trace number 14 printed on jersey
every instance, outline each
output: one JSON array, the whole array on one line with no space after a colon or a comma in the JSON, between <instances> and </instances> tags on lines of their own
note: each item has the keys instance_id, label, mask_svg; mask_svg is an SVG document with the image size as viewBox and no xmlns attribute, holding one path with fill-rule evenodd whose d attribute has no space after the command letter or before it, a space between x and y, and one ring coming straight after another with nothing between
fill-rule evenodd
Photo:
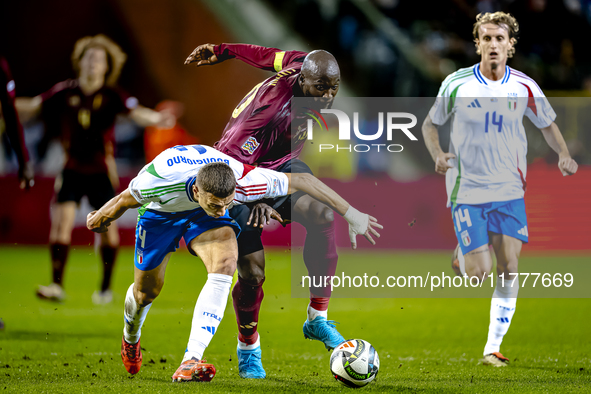
<instances>
[{"instance_id":1,"label":"number 14 printed on jersey","mask_svg":"<svg viewBox=\"0 0 591 394\"><path fill-rule=\"evenodd\" d=\"M502 128L503 116L501 115L500 114L498 120L496 116L496 111L494 111L492 115L492 123L494 126L498 126L498 132L502 132ZM488 133L489 129L489 116L490 112L486 112L485 117L485 132Z\"/></svg>"}]
</instances>

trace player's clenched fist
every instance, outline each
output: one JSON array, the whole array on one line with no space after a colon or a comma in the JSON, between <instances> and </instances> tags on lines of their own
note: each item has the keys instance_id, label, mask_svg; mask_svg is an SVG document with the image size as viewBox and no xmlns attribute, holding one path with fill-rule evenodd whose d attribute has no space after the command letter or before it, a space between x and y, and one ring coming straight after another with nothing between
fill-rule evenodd
<instances>
[{"instance_id":1,"label":"player's clenched fist","mask_svg":"<svg viewBox=\"0 0 591 394\"><path fill-rule=\"evenodd\" d=\"M435 163L435 171L440 174L445 175L448 169L453 168L453 165L449 164L447 160L451 159L455 159L456 158L455 154L442 152L442 153L437 156Z\"/></svg>"},{"instance_id":2,"label":"player's clenched fist","mask_svg":"<svg viewBox=\"0 0 591 394\"><path fill-rule=\"evenodd\" d=\"M192 53L188 56L184 63L186 66L193 63L197 66L208 65L212 65L220 62L214 51L215 45L213 44L203 44L194 49Z\"/></svg>"},{"instance_id":3,"label":"player's clenched fist","mask_svg":"<svg viewBox=\"0 0 591 394\"><path fill-rule=\"evenodd\" d=\"M87 216L87 228L92 231L98 233L102 233L107 232L110 224L110 220L101 213L99 209L91 212Z\"/></svg>"},{"instance_id":4,"label":"player's clenched fist","mask_svg":"<svg viewBox=\"0 0 591 394\"><path fill-rule=\"evenodd\" d=\"M578 165L575 160L570 157L560 157L559 160L558 165L559 169L563 175L564 176L572 175L576 173L578 169Z\"/></svg>"}]
</instances>

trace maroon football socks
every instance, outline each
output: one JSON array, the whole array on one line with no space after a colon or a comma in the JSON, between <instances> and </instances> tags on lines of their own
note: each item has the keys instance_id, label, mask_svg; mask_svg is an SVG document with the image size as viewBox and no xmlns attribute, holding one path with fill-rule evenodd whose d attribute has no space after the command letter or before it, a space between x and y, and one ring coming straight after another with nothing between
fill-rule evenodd
<instances>
[{"instance_id":1,"label":"maroon football socks","mask_svg":"<svg viewBox=\"0 0 591 394\"><path fill-rule=\"evenodd\" d=\"M236 314L239 332L239 340L244 343L250 345L255 343L258 337L257 329L258 327L258 320L260 308L264 295L263 287L264 279L258 283L250 283L238 276L238 279L233 289L232 293L233 303Z\"/></svg>"},{"instance_id":2,"label":"maroon football socks","mask_svg":"<svg viewBox=\"0 0 591 394\"><path fill-rule=\"evenodd\" d=\"M69 251L70 245L63 244L59 243L51 243L50 246L52 264L52 268L53 282L61 286L63 282L63 276L66 263Z\"/></svg>"}]
</instances>

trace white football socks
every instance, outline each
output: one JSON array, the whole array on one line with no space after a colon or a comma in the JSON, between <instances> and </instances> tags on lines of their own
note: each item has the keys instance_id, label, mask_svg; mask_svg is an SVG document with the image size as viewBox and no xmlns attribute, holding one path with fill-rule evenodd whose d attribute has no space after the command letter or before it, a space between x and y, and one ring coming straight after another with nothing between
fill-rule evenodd
<instances>
[{"instance_id":1,"label":"white football socks","mask_svg":"<svg viewBox=\"0 0 591 394\"><path fill-rule=\"evenodd\" d=\"M260 345L260 334L259 334L255 343L249 345L245 343L238 340L238 348L242 350L253 350L259 347Z\"/></svg>"},{"instance_id":2,"label":"white football socks","mask_svg":"<svg viewBox=\"0 0 591 394\"><path fill-rule=\"evenodd\" d=\"M132 283L128 289L125 300L124 313L124 319L125 323L123 333L126 343L134 344L139 341L141 334L141 328L144 322L148 312L152 304L142 307L136 302L133 292L134 283Z\"/></svg>"},{"instance_id":3,"label":"white football socks","mask_svg":"<svg viewBox=\"0 0 591 394\"><path fill-rule=\"evenodd\" d=\"M467 276L465 266L465 259L463 254L461 248L458 248L457 258L458 258L459 265L459 269L463 277L465 277Z\"/></svg>"},{"instance_id":4,"label":"white football socks","mask_svg":"<svg viewBox=\"0 0 591 394\"><path fill-rule=\"evenodd\" d=\"M312 322L317 316L321 316L327 319L327 310L323 311L321 311L314 309L309 303L307 310L307 317L309 322Z\"/></svg>"},{"instance_id":5,"label":"white football socks","mask_svg":"<svg viewBox=\"0 0 591 394\"><path fill-rule=\"evenodd\" d=\"M183 362L192 358L201 360L204 352L216 332L224 314L232 282L232 276L221 274L210 273L206 282L201 291L195 306L190 336L184 357Z\"/></svg>"},{"instance_id":6,"label":"white football socks","mask_svg":"<svg viewBox=\"0 0 591 394\"><path fill-rule=\"evenodd\" d=\"M491 301L490 322L487 342L483 354L486 355L495 352L499 352L502 341L510 326L512 318L514 314L516 306L516 302L519 289L519 280L505 280L503 288L501 279L499 279Z\"/></svg>"}]
</instances>

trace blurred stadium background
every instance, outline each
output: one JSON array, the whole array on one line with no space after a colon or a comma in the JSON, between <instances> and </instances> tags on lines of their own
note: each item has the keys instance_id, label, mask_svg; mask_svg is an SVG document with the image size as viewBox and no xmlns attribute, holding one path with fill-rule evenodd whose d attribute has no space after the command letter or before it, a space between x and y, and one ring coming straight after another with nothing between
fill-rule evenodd
<instances>
[{"instance_id":1,"label":"blurred stadium background","mask_svg":"<svg viewBox=\"0 0 591 394\"><path fill-rule=\"evenodd\" d=\"M560 101L558 123L580 168L576 176L563 179L556 167L557 157L534 130L528 130L530 143L527 203L531 241L524 249L521 264L526 272L543 263L563 273L567 266L588 267L591 238L589 230L591 183L591 55L588 42L591 35L591 0L166 0L0 0L0 52L8 59L16 82L17 96L35 96L68 78L75 78L69 59L75 42L81 37L103 33L119 44L129 56L118 84L150 108L169 99L185 106L180 122L187 134L204 144L213 144L219 137L231 113L243 96L269 74L237 61L197 69L183 66L184 58L201 43L241 42L306 51L321 48L334 53L341 67L343 84L339 97L434 97L443 78L451 71L477 63L471 32L476 13L497 10L513 12L523 27L516 55L508 64L534 77L548 96L575 98ZM100 278L98 260L90 250L94 235L83 227L89 203L80 210L73 236L73 247L66 275L67 302L59 305L36 300L33 287L50 279L50 257L47 248L54 181L64 160L60 145L54 141L43 158L37 154L44 128L42 121L25 124L26 142L37 172L34 189L22 192L18 186L16 160L3 134L0 150L0 190L4 191L0 212L0 324L7 323L0 336L0 388L13 393L115 392L280 392L332 392L338 387L328 372L328 354L319 343L303 342L301 332L307 300L292 298L290 256L285 247L267 253L265 296L261 317L267 379L262 382L239 379L236 370L236 328L231 304L206 356L219 369L215 381L205 387L169 385L184 349L196 294L206 279L203 267L187 251L176 254L167 273L167 285L148 318L142 337L144 368L134 379L125 372L119 360L122 300L133 275L132 247L121 248L114 280L114 303L93 306L90 296ZM364 337L379 349L382 364L379 380L364 390L378 392L589 392L591 362L588 336L590 299L519 299L520 310L503 345L513 366L494 370L477 366L489 318L490 299L403 299L373 300L348 298L331 301L330 317L341 322L342 335ZM445 199L444 179L433 172L433 164L416 127L417 143L406 143L403 156L374 155L372 160L351 160L351 155L329 155L321 161L306 148L303 154L315 172L359 208L366 207L386 225L378 246L396 251L347 253L343 248L340 261L374 261L377 254L387 264L392 260L431 265L452 274L448 261L456 242ZM123 117L116 126L116 158L123 188L146 162L146 131ZM285 246L290 240L289 230L276 226L265 231L265 245ZM120 226L123 245L133 245L135 217L131 212ZM339 246L349 246L344 221L339 220ZM292 224L295 242L301 241L301 228ZM370 194L377 185L386 195Z\"/></svg>"},{"instance_id":2,"label":"blurred stadium background","mask_svg":"<svg viewBox=\"0 0 591 394\"><path fill-rule=\"evenodd\" d=\"M322 48L334 53L341 65L343 85L340 96L391 97L435 96L442 80L449 72L477 63L471 32L476 13L499 10L513 12L522 27L516 55L508 64L532 76L549 97L576 97L575 101L558 109L560 126L573 156L581 165L579 175L564 180L556 168L557 157L536 133L529 132L530 143L527 199L532 241L525 250L590 250L591 240L586 222L591 215L588 196L591 191L590 169L591 57L587 40L591 35L591 0L447 0L426 2L406 0L297 0L280 2L260 0L125 0L47 1L21 0L0 3L2 50L11 65L19 96L36 96L60 81L74 77L69 59L74 44L82 36L103 33L115 40L129 56L118 84L151 109L164 100L173 100L185 106L180 122L185 131L202 143L212 145L219 137L233 108L254 85L269 74L234 60L218 66L196 69L182 64L193 48L202 43L240 42L305 51ZM348 181L388 183L397 200L396 210L388 220L417 221L411 232L405 224L391 226L381 243L381 247L408 249L428 248L447 249L456 245L445 202L444 179L433 173L433 163L421 140L404 151L404 159L391 155L369 160L352 160L345 154L320 162L308 156L313 169L320 177L340 179L331 183L337 190L345 190ZM49 231L49 209L54 179L62 167L63 155L56 141L42 158L38 153L44 125L39 121L25 125L25 139L36 170L36 184L31 192L18 190L15 159L4 136L0 153L0 187L7 192L0 210L0 244L46 244ZM145 163L145 130L123 117L116 126L116 157L123 188ZM78 215L73 244L89 244L94 236L83 228L88 206ZM283 245L289 242L289 232L276 227L265 233L267 245ZM135 219L131 214L122 224L122 244L132 244ZM352 201L363 199L362 188L347 192ZM567 194L572 204L563 204ZM343 247L348 238L340 236Z\"/></svg>"}]
</instances>

